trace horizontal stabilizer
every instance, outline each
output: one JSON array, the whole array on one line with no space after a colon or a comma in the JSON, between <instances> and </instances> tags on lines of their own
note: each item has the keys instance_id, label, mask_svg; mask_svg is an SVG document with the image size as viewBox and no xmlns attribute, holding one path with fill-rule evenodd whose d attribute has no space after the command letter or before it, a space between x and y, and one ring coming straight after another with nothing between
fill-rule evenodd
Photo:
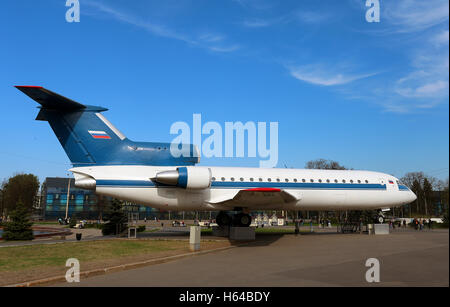
<instances>
[{"instance_id":1,"label":"horizontal stabilizer","mask_svg":"<svg viewBox=\"0 0 450 307\"><path fill-rule=\"evenodd\" d=\"M86 106L44 88L39 86L15 86L15 87L47 109L71 110L84 109L86 108Z\"/></svg>"}]
</instances>

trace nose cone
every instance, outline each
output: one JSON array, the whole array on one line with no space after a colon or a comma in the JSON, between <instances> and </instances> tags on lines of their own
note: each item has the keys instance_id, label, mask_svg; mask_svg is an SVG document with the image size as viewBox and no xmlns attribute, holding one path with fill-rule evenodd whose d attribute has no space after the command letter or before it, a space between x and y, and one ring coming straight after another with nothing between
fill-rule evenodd
<instances>
[{"instance_id":1,"label":"nose cone","mask_svg":"<svg viewBox=\"0 0 450 307\"><path fill-rule=\"evenodd\" d=\"M408 196L409 198L408 203L410 203L416 200L417 198L417 197L414 192L410 191L409 190Z\"/></svg>"}]
</instances>

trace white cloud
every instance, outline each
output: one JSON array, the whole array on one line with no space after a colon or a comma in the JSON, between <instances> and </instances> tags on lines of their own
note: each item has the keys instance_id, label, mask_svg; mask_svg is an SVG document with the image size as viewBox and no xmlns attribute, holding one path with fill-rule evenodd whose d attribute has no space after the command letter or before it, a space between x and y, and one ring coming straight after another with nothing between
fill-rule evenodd
<instances>
[{"instance_id":1,"label":"white cloud","mask_svg":"<svg viewBox=\"0 0 450 307\"><path fill-rule=\"evenodd\" d=\"M331 69L327 68L323 65L304 65L306 66L293 67L289 67L290 73L293 77L299 80L309 83L317 85L326 86L333 86L346 84L354 81L376 75L376 73L358 74L344 73L340 72L336 72L337 68Z\"/></svg>"},{"instance_id":2,"label":"white cloud","mask_svg":"<svg viewBox=\"0 0 450 307\"><path fill-rule=\"evenodd\" d=\"M423 30L434 26L449 20L449 0L396 0L394 1L384 1L382 4L381 22L385 20L394 27L396 32L414 32Z\"/></svg>"},{"instance_id":3,"label":"white cloud","mask_svg":"<svg viewBox=\"0 0 450 307\"><path fill-rule=\"evenodd\" d=\"M252 20L246 20L241 23L246 27L251 28L261 28L271 26L273 23L273 21L258 19L254 19Z\"/></svg>"},{"instance_id":4,"label":"white cloud","mask_svg":"<svg viewBox=\"0 0 450 307\"><path fill-rule=\"evenodd\" d=\"M294 13L294 14L297 20L304 23L311 24L317 24L322 23L329 20L331 16L329 14L322 12L318 13L320 12L308 11L300 10Z\"/></svg>"},{"instance_id":5,"label":"white cloud","mask_svg":"<svg viewBox=\"0 0 450 307\"><path fill-rule=\"evenodd\" d=\"M208 33L200 35L198 38L192 38L187 35L179 33L168 28L168 27L148 21L133 15L118 10L106 5L101 2L90 0L85 0L84 3L117 20L140 28L154 35L177 40L182 41L191 45L200 47L217 52L231 52L240 49L239 45L235 44L227 46L223 43L224 37L220 35ZM220 42L222 42L220 46L215 45Z\"/></svg>"},{"instance_id":6,"label":"white cloud","mask_svg":"<svg viewBox=\"0 0 450 307\"><path fill-rule=\"evenodd\" d=\"M263 0L233 0L234 2L247 9L265 10L270 9L274 6L274 2L273 1Z\"/></svg>"},{"instance_id":7,"label":"white cloud","mask_svg":"<svg viewBox=\"0 0 450 307\"><path fill-rule=\"evenodd\" d=\"M247 19L242 22L242 25L249 28L262 28L280 24L300 23L312 25L315 24L320 24L331 20L331 15L327 13L310 11L302 10L298 10L293 12L276 17L270 18L259 18Z\"/></svg>"},{"instance_id":8,"label":"white cloud","mask_svg":"<svg viewBox=\"0 0 450 307\"><path fill-rule=\"evenodd\" d=\"M212 46L207 48L210 49L212 51L224 53L236 51L236 50L240 49L240 46L238 45L233 45L229 46L222 47L218 46Z\"/></svg>"},{"instance_id":9,"label":"white cloud","mask_svg":"<svg viewBox=\"0 0 450 307\"><path fill-rule=\"evenodd\" d=\"M396 82L395 92L400 95L407 98L433 98L440 99L448 97L449 83L449 71L448 48L439 53L431 52L430 50L426 50L426 54L418 53L412 62L412 64L415 70L410 73Z\"/></svg>"},{"instance_id":10,"label":"white cloud","mask_svg":"<svg viewBox=\"0 0 450 307\"><path fill-rule=\"evenodd\" d=\"M430 39L433 44L437 47L438 47L450 44L449 43L449 30L444 30L439 33L435 35Z\"/></svg>"},{"instance_id":11,"label":"white cloud","mask_svg":"<svg viewBox=\"0 0 450 307\"><path fill-rule=\"evenodd\" d=\"M135 16L122 12L104 4L100 2L90 0L85 2L85 3L110 16L119 21L133 25L143 29L153 34L158 36L180 40L189 43L194 44L196 43L185 36L172 31L163 26L143 20Z\"/></svg>"}]
</instances>

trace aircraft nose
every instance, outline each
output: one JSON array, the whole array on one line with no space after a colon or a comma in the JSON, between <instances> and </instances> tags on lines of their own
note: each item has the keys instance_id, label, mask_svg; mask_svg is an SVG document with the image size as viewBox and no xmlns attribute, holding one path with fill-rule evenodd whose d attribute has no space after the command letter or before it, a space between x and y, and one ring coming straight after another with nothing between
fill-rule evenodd
<instances>
[{"instance_id":1,"label":"aircraft nose","mask_svg":"<svg viewBox=\"0 0 450 307\"><path fill-rule=\"evenodd\" d=\"M417 198L416 194L414 192L410 191L409 194L409 203L410 203L416 200Z\"/></svg>"}]
</instances>

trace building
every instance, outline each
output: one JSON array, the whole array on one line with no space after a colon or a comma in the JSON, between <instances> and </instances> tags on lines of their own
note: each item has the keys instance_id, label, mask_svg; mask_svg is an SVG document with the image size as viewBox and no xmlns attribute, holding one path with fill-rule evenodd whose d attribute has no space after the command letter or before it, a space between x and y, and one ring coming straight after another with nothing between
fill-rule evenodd
<instances>
[{"instance_id":1,"label":"building","mask_svg":"<svg viewBox=\"0 0 450 307\"><path fill-rule=\"evenodd\" d=\"M103 214L108 208L110 198L97 196L94 191L81 189L75 187L73 178L63 178L47 177L42 185L41 198L41 203L43 219L48 220L55 220L59 218L64 218L66 213L67 199L69 197L68 206L68 216L71 217L75 216L81 219L102 219ZM151 208L134 204L126 203L124 207L126 212L131 212L138 213L139 219L150 218L158 215L158 211ZM69 188L69 180L70 182L70 191Z\"/></svg>"}]
</instances>

